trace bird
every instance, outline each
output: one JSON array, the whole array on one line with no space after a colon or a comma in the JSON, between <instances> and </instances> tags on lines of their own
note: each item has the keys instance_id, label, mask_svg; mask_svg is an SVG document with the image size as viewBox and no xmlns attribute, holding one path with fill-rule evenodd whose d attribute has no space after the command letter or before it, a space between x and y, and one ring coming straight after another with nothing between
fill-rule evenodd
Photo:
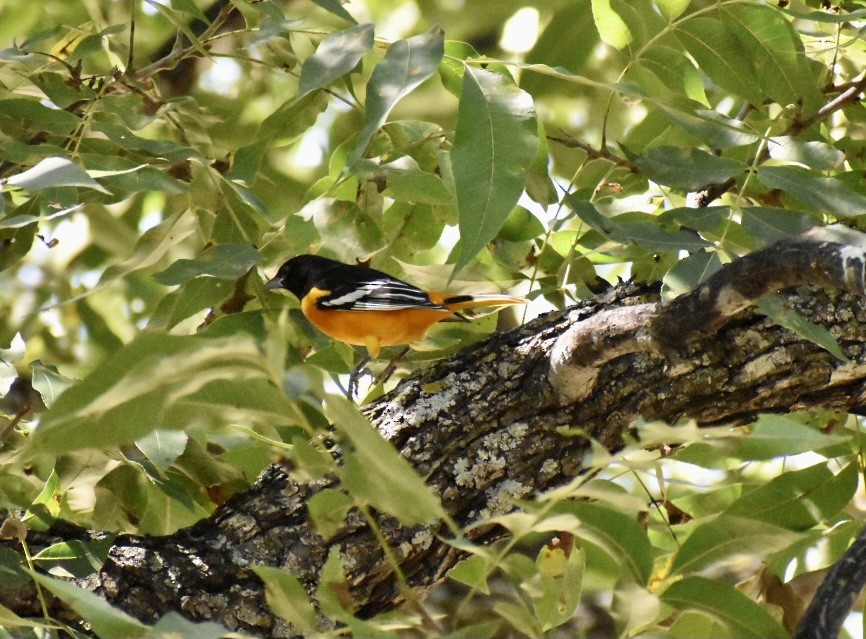
<instances>
[{"instance_id":1,"label":"bird","mask_svg":"<svg viewBox=\"0 0 866 639\"><path fill-rule=\"evenodd\" d=\"M351 265L318 255L302 254L291 258L280 266L275 276L264 284L266 290L286 289L299 299L302 313L313 326L326 335L338 341L366 348L367 355L351 374L348 393L350 397L356 392L359 378L369 361L378 357L383 347L403 345L408 347L421 341L429 329L438 322L453 317L465 309L511 305L528 303L524 298L502 294L449 294L425 290L381 271L361 264Z\"/></svg>"}]
</instances>

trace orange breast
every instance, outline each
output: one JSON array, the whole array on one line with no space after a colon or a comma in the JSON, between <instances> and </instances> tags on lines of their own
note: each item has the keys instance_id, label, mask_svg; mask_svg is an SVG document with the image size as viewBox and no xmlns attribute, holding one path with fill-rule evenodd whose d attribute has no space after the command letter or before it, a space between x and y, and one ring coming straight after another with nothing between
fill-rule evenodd
<instances>
[{"instance_id":1,"label":"orange breast","mask_svg":"<svg viewBox=\"0 0 866 639\"><path fill-rule=\"evenodd\" d=\"M366 346L371 357L376 358L381 347L410 344L421 340L430 327L451 315L451 311L424 308L387 311L361 311L333 310L323 311L316 306L316 300L329 293L314 289L302 302L302 311L309 321L318 329L332 338L349 344Z\"/></svg>"}]
</instances>

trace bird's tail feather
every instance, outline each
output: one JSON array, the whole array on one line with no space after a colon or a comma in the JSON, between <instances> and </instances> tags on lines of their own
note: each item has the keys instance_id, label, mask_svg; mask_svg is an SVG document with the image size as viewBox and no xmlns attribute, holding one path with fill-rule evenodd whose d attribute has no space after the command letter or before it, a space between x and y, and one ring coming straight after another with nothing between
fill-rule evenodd
<instances>
[{"instance_id":1,"label":"bird's tail feather","mask_svg":"<svg viewBox=\"0 0 866 639\"><path fill-rule=\"evenodd\" d=\"M441 303L453 312L459 311L464 309L488 307L524 304L529 303L526 299L514 296L501 294L478 294L474 295L457 295L445 298Z\"/></svg>"}]
</instances>

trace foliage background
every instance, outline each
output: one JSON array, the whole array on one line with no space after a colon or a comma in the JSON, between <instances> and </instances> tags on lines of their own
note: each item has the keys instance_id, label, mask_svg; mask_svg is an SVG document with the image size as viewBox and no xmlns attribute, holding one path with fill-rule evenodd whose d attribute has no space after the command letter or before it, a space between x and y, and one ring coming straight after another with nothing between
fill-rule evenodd
<instances>
[{"instance_id":1,"label":"foliage background","mask_svg":"<svg viewBox=\"0 0 866 639\"><path fill-rule=\"evenodd\" d=\"M6 393L0 502L35 530L59 518L102 531L165 534L203 518L280 455L291 458L300 474L339 473L344 485L315 507L323 531L332 530L349 507L381 507L409 520L441 515L437 505L380 444L343 431L349 459L395 468L410 497L381 504L381 486L358 485L309 442L337 415L351 423L353 411L336 397L332 379L351 370L358 354L313 332L292 302L263 292L260 279L290 255L315 251L347 261L370 257L375 266L433 287L505 282L544 306L562 307L622 275L659 283L666 297L688 289L729 260L775 240L828 224L860 228L865 210L863 81L866 2L733 0L557 0L516 4L496 0L336 3L237 0L227 3L69 0L4 0L0 7L0 330ZM471 636L508 635L778 636L792 627L817 575L839 556L861 525L861 421L848 415L761 416L751 425L697 430L693 425L642 424L620 452L595 451L595 472L498 520L512 535L500 548L473 548L450 582L461 598L442 625ZM58 575L83 575L98 563L103 548L56 548L31 560ZM433 338L437 351L413 354L408 367L447 353L495 328L493 316L471 325L445 325ZM285 600L274 607L301 629L310 619L305 597L288 577L261 572ZM402 616L366 622L367 633L403 626L420 635L435 633L409 610ZM21 554L0 554L6 577L26 580ZM812 326L797 325L802 334L838 353L834 339ZM790 325L797 319L770 299L761 310ZM694 193L706 189L711 206L696 210Z\"/></svg>"}]
</instances>

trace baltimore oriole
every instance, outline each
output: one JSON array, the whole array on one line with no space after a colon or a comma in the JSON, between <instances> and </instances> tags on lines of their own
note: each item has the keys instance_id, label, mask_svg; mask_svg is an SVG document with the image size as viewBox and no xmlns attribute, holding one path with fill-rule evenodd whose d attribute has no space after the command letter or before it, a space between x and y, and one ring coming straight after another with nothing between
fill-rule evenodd
<instances>
[{"instance_id":1,"label":"baltimore oriole","mask_svg":"<svg viewBox=\"0 0 866 639\"><path fill-rule=\"evenodd\" d=\"M521 298L503 294L453 295L426 291L378 270L360 265L349 265L317 255L300 255L285 262L274 277L265 284L265 289L287 289L299 299L303 315L320 331L336 340L353 345L365 346L369 355L353 373L353 380L369 359L378 357L382 347L413 344L421 341L430 327L464 309L527 303Z\"/></svg>"}]
</instances>

